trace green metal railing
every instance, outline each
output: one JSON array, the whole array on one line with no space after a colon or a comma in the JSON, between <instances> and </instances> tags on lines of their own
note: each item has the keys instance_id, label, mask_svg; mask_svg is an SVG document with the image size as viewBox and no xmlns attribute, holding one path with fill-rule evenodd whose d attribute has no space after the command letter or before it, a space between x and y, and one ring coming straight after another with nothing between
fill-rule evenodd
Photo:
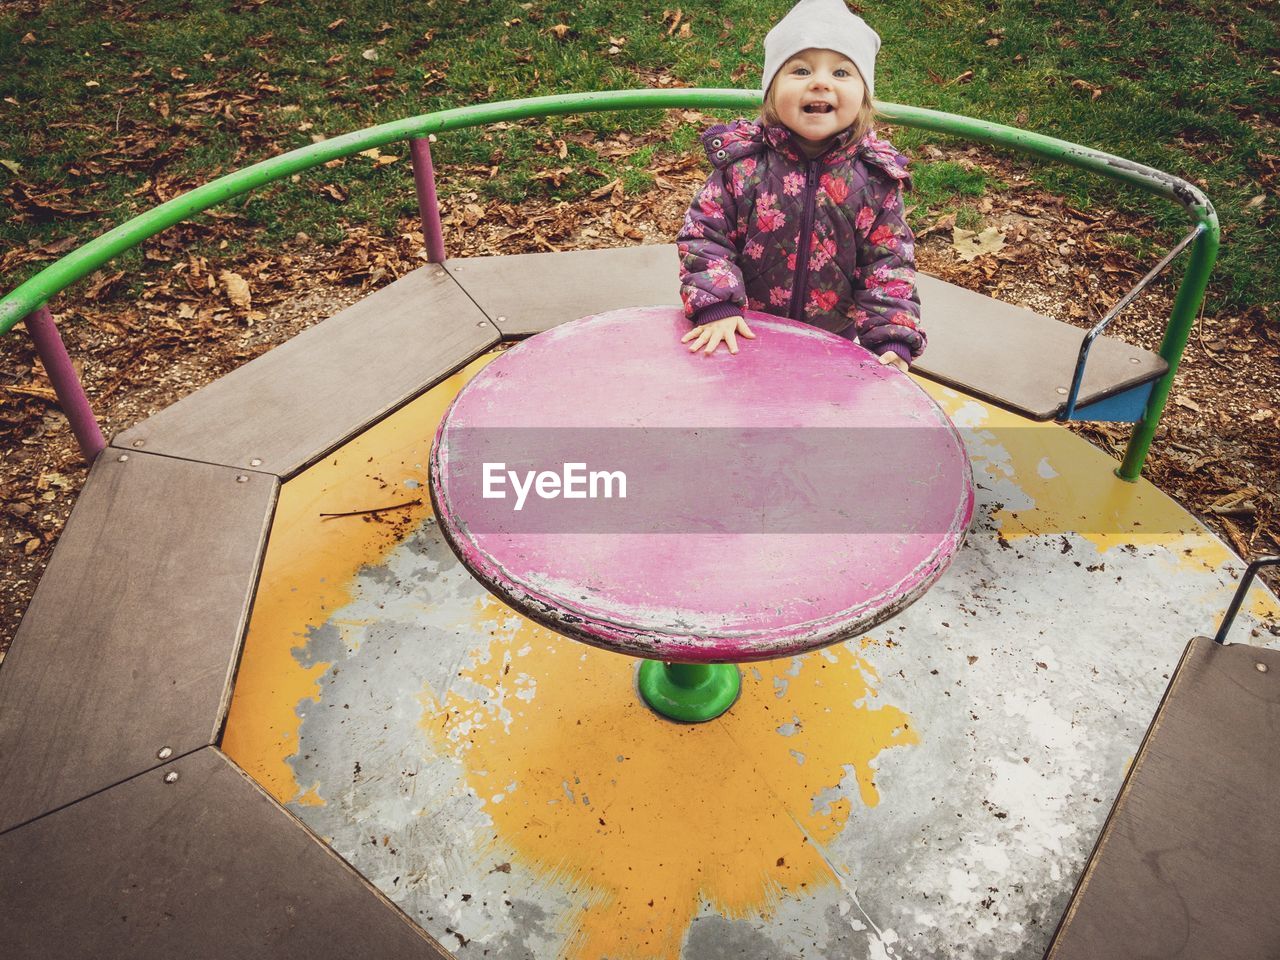
<instances>
[{"instance_id":1,"label":"green metal railing","mask_svg":"<svg viewBox=\"0 0 1280 960\"><path fill-rule=\"evenodd\" d=\"M136 217L77 248L0 299L0 335L42 310L49 299L123 252L179 222L227 200L324 163L388 144L490 123L589 112L698 107L757 110L761 99L760 91L688 88L680 89L601 92L532 98L446 110L375 126L291 151L214 180ZM1204 227L1191 246L1191 254L1159 352L1170 367L1153 390L1142 419L1136 424L1118 475L1132 481L1139 476L1203 296L1219 245L1219 226L1213 206L1198 188L1169 174L1081 145L1006 126L921 108L881 102L880 110L891 122L1006 147L1080 168L1138 187L1183 205L1193 222Z\"/></svg>"}]
</instances>

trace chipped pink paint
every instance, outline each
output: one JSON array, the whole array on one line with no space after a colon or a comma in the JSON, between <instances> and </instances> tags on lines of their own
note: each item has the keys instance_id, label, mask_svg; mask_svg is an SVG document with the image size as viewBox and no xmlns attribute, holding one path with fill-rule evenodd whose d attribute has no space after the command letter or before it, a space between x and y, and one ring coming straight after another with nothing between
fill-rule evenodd
<instances>
[{"instance_id":1,"label":"chipped pink paint","mask_svg":"<svg viewBox=\"0 0 1280 960\"><path fill-rule=\"evenodd\" d=\"M685 662L743 662L791 655L859 635L911 604L938 578L958 550L972 517L974 497L970 465L959 436L944 413L915 383L849 340L794 321L748 311L755 340L739 339L739 353L691 354L679 340L689 325L676 307L623 309L570 322L519 343L489 364L459 393L439 427L431 453L431 493L442 530L462 562L496 595L532 619L583 642L634 656ZM930 476L893 476L893 450L875 451L898 485L927 483L934 528L882 533L627 534L478 532L452 510L464 497L450 495L450 431L478 427L629 427L930 427ZM716 511L715 490L689 490L688 509L701 517ZM895 509L891 488L884 493L885 510Z\"/></svg>"}]
</instances>

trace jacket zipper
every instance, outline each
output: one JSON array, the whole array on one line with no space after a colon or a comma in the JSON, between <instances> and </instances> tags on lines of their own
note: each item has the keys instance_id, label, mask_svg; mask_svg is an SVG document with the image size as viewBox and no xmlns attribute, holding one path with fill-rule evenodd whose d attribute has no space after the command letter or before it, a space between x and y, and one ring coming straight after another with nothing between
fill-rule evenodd
<instances>
[{"instance_id":1,"label":"jacket zipper","mask_svg":"<svg viewBox=\"0 0 1280 960\"><path fill-rule=\"evenodd\" d=\"M797 278L794 285L788 315L793 319L803 322L805 297L807 293L812 226L817 186L817 162L813 160L806 161L805 202L801 221L800 244L797 250Z\"/></svg>"}]
</instances>

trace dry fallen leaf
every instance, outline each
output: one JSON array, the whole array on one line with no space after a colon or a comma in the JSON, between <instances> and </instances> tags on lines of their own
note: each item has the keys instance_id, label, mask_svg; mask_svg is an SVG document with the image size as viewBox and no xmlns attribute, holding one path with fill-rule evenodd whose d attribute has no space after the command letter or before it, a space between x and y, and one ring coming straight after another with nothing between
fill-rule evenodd
<instances>
[{"instance_id":1,"label":"dry fallen leaf","mask_svg":"<svg viewBox=\"0 0 1280 960\"><path fill-rule=\"evenodd\" d=\"M1174 404L1197 413L1202 412L1202 408L1193 400L1185 396L1181 395L1174 398Z\"/></svg>"},{"instance_id":2,"label":"dry fallen leaf","mask_svg":"<svg viewBox=\"0 0 1280 960\"><path fill-rule=\"evenodd\" d=\"M989 227L980 233L954 227L952 245L960 259L967 262L985 254L995 253L1004 247L1004 238L998 227Z\"/></svg>"},{"instance_id":3,"label":"dry fallen leaf","mask_svg":"<svg viewBox=\"0 0 1280 960\"><path fill-rule=\"evenodd\" d=\"M567 24L560 23L552 26L549 31L551 33L559 40L564 40L572 30Z\"/></svg>"},{"instance_id":4,"label":"dry fallen leaf","mask_svg":"<svg viewBox=\"0 0 1280 960\"><path fill-rule=\"evenodd\" d=\"M917 240L935 232L941 232L955 227L956 213L949 213L939 218L932 224L915 234Z\"/></svg>"},{"instance_id":5,"label":"dry fallen leaf","mask_svg":"<svg viewBox=\"0 0 1280 960\"><path fill-rule=\"evenodd\" d=\"M361 54L362 58L368 61L376 61L378 58L378 50L371 48L363 50Z\"/></svg>"},{"instance_id":6,"label":"dry fallen leaf","mask_svg":"<svg viewBox=\"0 0 1280 960\"><path fill-rule=\"evenodd\" d=\"M251 303L251 293L247 281L238 273L224 270L219 274L219 278L223 283L229 299L234 306L247 309Z\"/></svg>"}]
</instances>

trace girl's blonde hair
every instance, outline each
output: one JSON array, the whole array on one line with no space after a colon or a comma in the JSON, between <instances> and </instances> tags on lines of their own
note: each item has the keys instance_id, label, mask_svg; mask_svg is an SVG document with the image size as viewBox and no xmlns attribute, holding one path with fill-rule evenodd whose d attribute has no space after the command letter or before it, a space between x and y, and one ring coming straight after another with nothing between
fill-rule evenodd
<instances>
[{"instance_id":1,"label":"girl's blonde hair","mask_svg":"<svg viewBox=\"0 0 1280 960\"><path fill-rule=\"evenodd\" d=\"M856 144L873 129L877 120L883 115L871 96L864 94L864 100L849 128L853 132L849 142ZM759 119L762 124L769 126L783 125L777 113L774 101L775 85L771 83L762 103Z\"/></svg>"}]
</instances>

